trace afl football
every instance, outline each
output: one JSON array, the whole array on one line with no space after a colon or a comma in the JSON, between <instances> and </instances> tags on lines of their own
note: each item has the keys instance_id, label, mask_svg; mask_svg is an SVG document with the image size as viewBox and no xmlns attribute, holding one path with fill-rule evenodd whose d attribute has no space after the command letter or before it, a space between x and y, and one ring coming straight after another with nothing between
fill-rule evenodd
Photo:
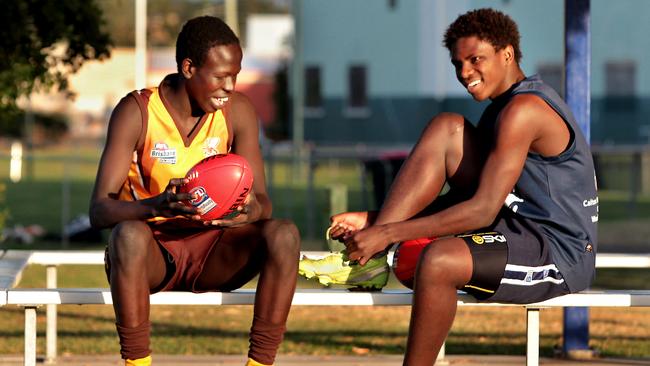
<instances>
[{"instance_id":1,"label":"afl football","mask_svg":"<svg viewBox=\"0 0 650 366\"><path fill-rule=\"evenodd\" d=\"M180 186L181 193L189 193L193 197L187 202L197 208L202 219L207 221L221 219L226 217L236 211L237 207L241 205L252 188L253 180L253 172L245 158L236 154L230 153L210 156L202 160L189 170L185 177L190 181Z\"/></svg>"}]
</instances>

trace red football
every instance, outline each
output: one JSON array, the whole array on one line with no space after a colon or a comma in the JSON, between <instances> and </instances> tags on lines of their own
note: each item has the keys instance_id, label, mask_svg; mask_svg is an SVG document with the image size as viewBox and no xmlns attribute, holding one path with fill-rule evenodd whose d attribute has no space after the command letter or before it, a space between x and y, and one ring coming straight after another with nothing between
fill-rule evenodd
<instances>
[{"instance_id":1,"label":"red football","mask_svg":"<svg viewBox=\"0 0 650 366\"><path fill-rule=\"evenodd\" d=\"M197 208L203 220L214 220L223 218L234 212L244 201L252 186L253 180L253 171L244 157L231 153L211 156L202 160L189 170L185 177L190 181L179 188L182 193L190 193L192 197L189 203Z\"/></svg>"}]
</instances>

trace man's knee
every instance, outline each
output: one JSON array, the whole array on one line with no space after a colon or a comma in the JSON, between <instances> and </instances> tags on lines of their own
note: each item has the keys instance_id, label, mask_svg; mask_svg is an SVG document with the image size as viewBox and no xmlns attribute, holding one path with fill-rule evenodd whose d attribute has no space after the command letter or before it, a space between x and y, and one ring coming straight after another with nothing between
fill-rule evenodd
<instances>
[{"instance_id":1,"label":"man's knee","mask_svg":"<svg viewBox=\"0 0 650 366\"><path fill-rule=\"evenodd\" d=\"M466 120L464 116L460 114L456 113L448 112L441 112L432 118L428 123L427 130L432 129L439 129L448 134L452 134L457 132L465 127Z\"/></svg>"},{"instance_id":2,"label":"man's knee","mask_svg":"<svg viewBox=\"0 0 650 366\"><path fill-rule=\"evenodd\" d=\"M135 260L145 258L148 252L148 243L152 238L150 227L146 223L139 221L125 221L120 223L113 228L109 242L109 255L113 264L123 263L127 261Z\"/></svg>"},{"instance_id":3,"label":"man's knee","mask_svg":"<svg viewBox=\"0 0 650 366\"><path fill-rule=\"evenodd\" d=\"M416 277L418 282L424 281L428 283L450 283L458 287L462 286L470 280L472 269L472 258L470 253L462 239L454 238L436 240L432 245L426 246L420 257L416 272Z\"/></svg>"},{"instance_id":4,"label":"man's knee","mask_svg":"<svg viewBox=\"0 0 650 366\"><path fill-rule=\"evenodd\" d=\"M289 254L293 254L298 255L300 248L300 235L296 226L292 221L284 219L269 220L264 226L263 231L263 235L268 247L269 251L280 251L286 255Z\"/></svg>"},{"instance_id":5,"label":"man's knee","mask_svg":"<svg viewBox=\"0 0 650 366\"><path fill-rule=\"evenodd\" d=\"M473 125L466 120L462 115L455 113L444 112L437 115L430 120L423 132L418 145L426 147L429 151L437 151L441 149L445 151L445 154L461 154L466 136L467 129L474 129Z\"/></svg>"}]
</instances>

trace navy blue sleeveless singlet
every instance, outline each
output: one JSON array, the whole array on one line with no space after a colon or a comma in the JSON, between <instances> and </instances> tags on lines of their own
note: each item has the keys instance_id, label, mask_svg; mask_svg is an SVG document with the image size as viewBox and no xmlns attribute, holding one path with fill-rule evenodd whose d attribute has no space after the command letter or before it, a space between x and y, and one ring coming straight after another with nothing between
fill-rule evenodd
<instances>
[{"instance_id":1,"label":"navy blue sleeveless singlet","mask_svg":"<svg viewBox=\"0 0 650 366\"><path fill-rule=\"evenodd\" d=\"M595 257L597 246L598 200L595 173L591 151L570 109L558 94L535 74L514 85L509 91L495 99L485 110L478 125L479 130L492 132L499 113L512 97L518 94L530 93L539 96L564 120L571 133L571 140L567 149L558 156L546 157L533 153L529 153L521 174L505 204L513 213L529 219L537 223L551 244L551 254L556 265L562 274L571 292L579 291L588 287L593 279L595 272Z\"/></svg>"}]
</instances>

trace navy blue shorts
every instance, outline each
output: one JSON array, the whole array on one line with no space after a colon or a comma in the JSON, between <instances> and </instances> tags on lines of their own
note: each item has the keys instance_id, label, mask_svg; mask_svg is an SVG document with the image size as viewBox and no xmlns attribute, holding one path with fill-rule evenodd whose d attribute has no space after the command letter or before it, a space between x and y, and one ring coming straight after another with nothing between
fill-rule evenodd
<instances>
[{"instance_id":1,"label":"navy blue shorts","mask_svg":"<svg viewBox=\"0 0 650 366\"><path fill-rule=\"evenodd\" d=\"M468 246L473 259L473 271L472 278L463 290L481 300L492 302L519 303L523 304L537 302L565 294L570 292L562 275L554 263L550 251L550 244L538 225L532 221L513 214L503 209L492 226L467 234L456 236L463 239Z\"/></svg>"}]
</instances>

